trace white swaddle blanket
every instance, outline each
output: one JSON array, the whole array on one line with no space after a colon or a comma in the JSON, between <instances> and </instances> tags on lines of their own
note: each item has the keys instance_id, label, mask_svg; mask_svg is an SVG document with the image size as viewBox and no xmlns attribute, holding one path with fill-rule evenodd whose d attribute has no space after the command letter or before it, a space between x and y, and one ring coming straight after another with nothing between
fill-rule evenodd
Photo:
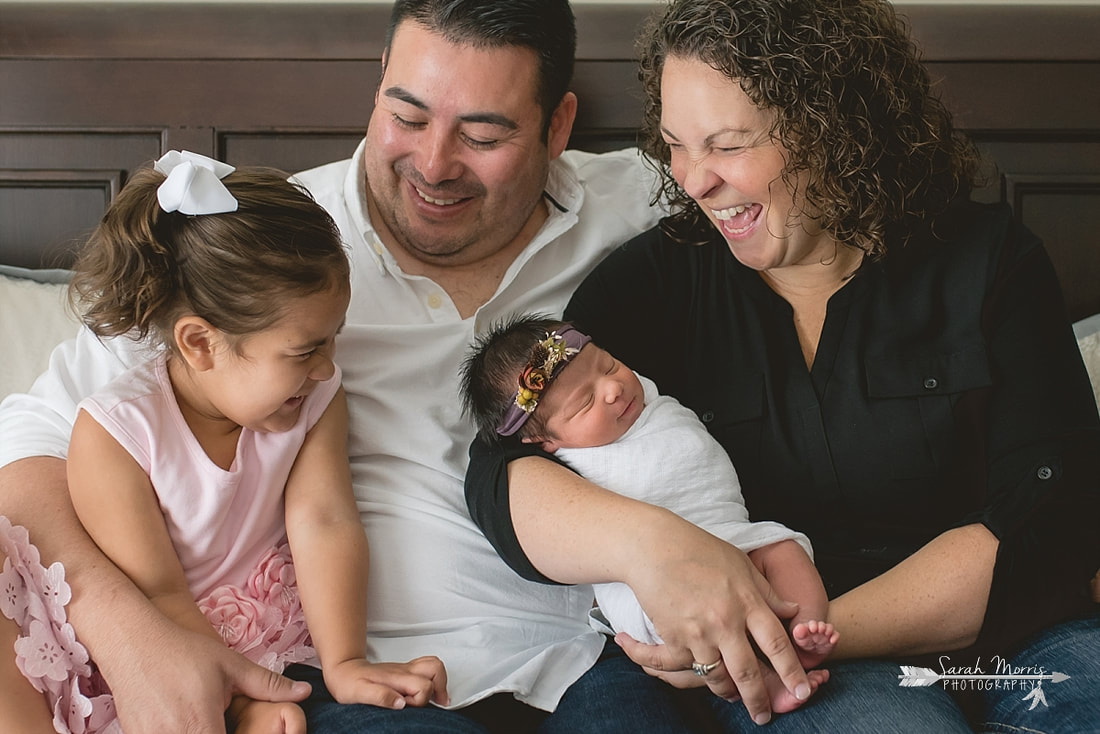
<instances>
[{"instance_id":1,"label":"white swaddle blanket","mask_svg":"<svg viewBox=\"0 0 1100 734\"><path fill-rule=\"evenodd\" d=\"M696 415L673 398L659 395L655 383L639 375L644 390L646 406L632 427L617 442L599 447L558 450L556 455L593 483L621 494L663 507L747 552L783 540L795 540L812 556L812 548L807 537L775 522L750 522L735 469L724 449L706 430ZM615 632L626 632L639 641L651 644L661 643L661 639L630 588L621 582L594 585L599 610ZM594 615L592 624L600 629L599 615Z\"/></svg>"}]
</instances>

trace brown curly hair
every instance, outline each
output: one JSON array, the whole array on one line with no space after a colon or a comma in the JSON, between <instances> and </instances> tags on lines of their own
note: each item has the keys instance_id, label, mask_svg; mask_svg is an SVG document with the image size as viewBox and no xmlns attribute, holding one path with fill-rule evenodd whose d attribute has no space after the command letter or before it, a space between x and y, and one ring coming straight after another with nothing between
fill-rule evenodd
<instances>
[{"instance_id":1,"label":"brown curly hair","mask_svg":"<svg viewBox=\"0 0 1100 734\"><path fill-rule=\"evenodd\" d=\"M260 168L238 169L222 181L238 202L237 212L196 216L162 210L157 201L157 189L166 177L150 167L137 171L119 194L80 253L70 285L69 298L88 327L99 336L127 336L172 349L174 324L182 315L199 315L225 334L235 348L244 337L269 327L285 314L290 298L308 295L336 287L348 287L350 268L339 232L331 217L303 188L288 181L286 172Z\"/></svg>"},{"instance_id":2,"label":"brown curly hair","mask_svg":"<svg viewBox=\"0 0 1100 734\"><path fill-rule=\"evenodd\" d=\"M676 240L698 243L712 232L703 212L670 175L670 149L661 136L661 76L668 57L702 61L738 84L755 105L776 112L770 137L789 153L781 178L792 193L800 174L805 175L801 193L823 229L838 242L857 247L874 259L885 254L887 240L906 239L918 230L925 229L956 200L967 198L975 183L980 158L974 146L954 129L949 112L932 91L929 77L905 24L886 0L676 0L649 20L639 40L640 76L645 94L642 146L659 164L663 191L675 212L662 223L667 233Z\"/></svg>"}]
</instances>

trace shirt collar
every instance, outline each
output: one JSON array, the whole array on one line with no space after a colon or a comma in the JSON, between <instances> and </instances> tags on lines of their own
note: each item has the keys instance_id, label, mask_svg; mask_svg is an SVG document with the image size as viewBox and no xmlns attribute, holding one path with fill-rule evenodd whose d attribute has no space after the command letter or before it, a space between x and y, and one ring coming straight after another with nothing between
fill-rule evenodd
<instances>
[{"instance_id":1,"label":"shirt collar","mask_svg":"<svg viewBox=\"0 0 1100 734\"><path fill-rule=\"evenodd\" d=\"M584 191L573 165L564 155L550 162L543 198L548 208L549 216L517 261L524 261L574 224L577 219L576 213L584 201ZM370 254L381 272L388 270L399 270L392 256L379 237L370 219L366 193L365 152L366 142L365 137L359 144L351 159L344 184L344 197L347 210L356 230L360 232Z\"/></svg>"}]
</instances>

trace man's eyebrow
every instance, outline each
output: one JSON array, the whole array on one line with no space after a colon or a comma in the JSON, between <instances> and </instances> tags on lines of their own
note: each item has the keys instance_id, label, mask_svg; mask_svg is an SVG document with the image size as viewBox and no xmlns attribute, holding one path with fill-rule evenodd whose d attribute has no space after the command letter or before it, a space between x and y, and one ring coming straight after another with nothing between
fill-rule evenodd
<instances>
[{"instance_id":1,"label":"man's eyebrow","mask_svg":"<svg viewBox=\"0 0 1100 734\"><path fill-rule=\"evenodd\" d=\"M458 118L465 122L473 123L488 124L504 128L510 130L517 130L519 126L514 120L498 113L485 112L481 113L472 113L467 115L463 115Z\"/></svg>"},{"instance_id":2,"label":"man's eyebrow","mask_svg":"<svg viewBox=\"0 0 1100 734\"><path fill-rule=\"evenodd\" d=\"M520 127L514 120L502 114L490 112L474 112L458 117L464 122L470 123L489 124L511 130L516 130ZM383 93L386 96L407 103L423 111L429 111L428 105L403 87L396 86L385 89Z\"/></svg>"},{"instance_id":3,"label":"man's eyebrow","mask_svg":"<svg viewBox=\"0 0 1100 734\"><path fill-rule=\"evenodd\" d=\"M384 92L385 96L399 100L414 106L422 110L428 110L428 106L422 101L414 95L400 86L388 87Z\"/></svg>"}]
</instances>

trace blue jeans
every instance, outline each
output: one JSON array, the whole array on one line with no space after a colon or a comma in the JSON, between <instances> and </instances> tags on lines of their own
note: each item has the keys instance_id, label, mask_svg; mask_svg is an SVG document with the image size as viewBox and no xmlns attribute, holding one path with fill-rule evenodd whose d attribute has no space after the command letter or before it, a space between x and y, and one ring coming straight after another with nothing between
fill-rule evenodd
<instances>
[{"instance_id":1,"label":"blue jeans","mask_svg":"<svg viewBox=\"0 0 1100 734\"><path fill-rule=\"evenodd\" d=\"M1021 687L1008 687L981 692L985 710L976 728L982 734L1003 734L1025 732L1032 734L1078 734L1100 732L1100 613L1090 617L1049 628L1032 638L1009 661L1014 673L1024 668L1043 668L1045 673L1061 672L1071 677L1059 683L1041 681L1042 701L1036 700L1031 683Z\"/></svg>"},{"instance_id":2,"label":"blue jeans","mask_svg":"<svg viewBox=\"0 0 1100 734\"><path fill-rule=\"evenodd\" d=\"M290 666L284 673L290 678L309 681L315 690L303 704L311 734L504 734L638 734L680 734L699 730L691 719L699 712L685 711L677 703L687 692L679 691L648 675L626 657L613 642L608 641L603 654L596 664L567 690L554 713L550 714L517 701L511 694L503 693L458 710L445 710L433 707L411 708L395 711L367 705L336 703L326 689L319 670L301 665Z\"/></svg>"},{"instance_id":3,"label":"blue jeans","mask_svg":"<svg viewBox=\"0 0 1100 734\"><path fill-rule=\"evenodd\" d=\"M969 734L973 731L952 696L940 686L904 688L899 685L899 664L873 659L824 664L831 674L829 681L819 688L808 702L795 711L774 716L766 728L759 730L765 734L804 734L812 732L843 732L848 734ZM707 706L718 723L716 732L750 732L757 729L741 702L729 703L710 694L701 700L700 705Z\"/></svg>"},{"instance_id":4,"label":"blue jeans","mask_svg":"<svg viewBox=\"0 0 1100 734\"><path fill-rule=\"evenodd\" d=\"M1061 683L1041 681L1045 702L1030 710L1034 698L1023 700L1034 684L1030 681L972 686L979 693L970 700L978 705L969 724L955 698L941 684L918 688L899 686L900 665L883 661L860 661L825 663L832 675L808 703L797 711L775 717L767 727L768 734L804 734L810 732L891 732L980 732L984 734L1095 734L1100 731L1100 614L1048 628L1032 638L1007 660L1013 670L997 670L996 661L983 658L979 663L986 674L1030 672L1041 667L1047 675L1056 671L1072 676ZM736 732L752 731L752 723L743 708L710 696L708 703L721 723L719 731ZM956 656L951 663L956 666L974 666L978 660L962 660Z\"/></svg>"},{"instance_id":5,"label":"blue jeans","mask_svg":"<svg viewBox=\"0 0 1100 734\"><path fill-rule=\"evenodd\" d=\"M974 729L955 699L941 684L924 687L900 687L898 663L864 660L826 664L832 676L802 709L775 717L765 731L771 734L806 734L812 732L844 732L852 734L959 733L1010 734L1073 734L1100 730L1100 615L1048 628L1027 643L1008 661L1014 672L1026 666L1064 673L1071 677L1059 683L1042 681L1046 705L1022 698L1031 690L1031 683L980 691ZM313 682L315 692L304 704L311 734L455 732L459 734L520 733L555 734L710 734L714 732L751 732L757 729L741 703L728 703L712 695L708 689L677 690L642 672L610 641L599 661L567 690L555 712L549 715L518 702L508 694L500 694L461 710L447 711L432 707L392 711L371 706L335 704L324 688L319 671L299 665L287 669L288 676ZM994 673L992 661L982 660L983 672ZM974 665L977 661L958 660L955 665Z\"/></svg>"}]
</instances>

